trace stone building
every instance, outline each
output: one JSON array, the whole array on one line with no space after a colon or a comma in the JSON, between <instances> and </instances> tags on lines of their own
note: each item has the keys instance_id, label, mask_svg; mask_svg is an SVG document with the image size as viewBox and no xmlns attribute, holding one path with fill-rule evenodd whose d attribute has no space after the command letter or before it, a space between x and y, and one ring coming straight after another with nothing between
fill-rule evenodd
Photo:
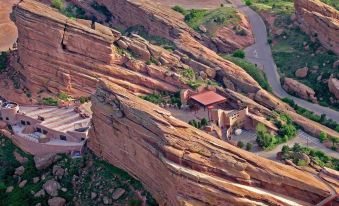
<instances>
[{"instance_id":1,"label":"stone building","mask_svg":"<svg viewBox=\"0 0 339 206\"><path fill-rule=\"evenodd\" d=\"M34 106L20 106L16 103L12 102L6 102L1 105L0 112L0 120L6 122L13 131L12 135L13 141L18 146L25 151L35 155L37 154L56 153L71 153L75 155L80 155L88 137L88 133L90 126L90 114L86 114L75 107Z\"/></svg>"}]
</instances>

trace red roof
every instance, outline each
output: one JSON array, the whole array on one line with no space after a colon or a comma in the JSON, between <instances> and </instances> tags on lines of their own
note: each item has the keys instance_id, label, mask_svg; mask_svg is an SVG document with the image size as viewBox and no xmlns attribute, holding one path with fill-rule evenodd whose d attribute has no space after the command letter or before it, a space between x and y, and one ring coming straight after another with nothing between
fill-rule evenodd
<instances>
[{"instance_id":1,"label":"red roof","mask_svg":"<svg viewBox=\"0 0 339 206\"><path fill-rule=\"evenodd\" d=\"M219 103L226 101L226 98L220 95L213 91L208 91L206 92L200 93L192 96L191 99L192 99L205 106L209 106L214 104Z\"/></svg>"}]
</instances>

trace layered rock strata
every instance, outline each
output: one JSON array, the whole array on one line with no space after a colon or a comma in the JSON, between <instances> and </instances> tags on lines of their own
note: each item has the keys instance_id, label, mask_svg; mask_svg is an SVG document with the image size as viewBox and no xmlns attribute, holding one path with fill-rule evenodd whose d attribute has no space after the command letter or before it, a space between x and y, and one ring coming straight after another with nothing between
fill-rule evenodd
<instances>
[{"instance_id":1,"label":"layered rock strata","mask_svg":"<svg viewBox=\"0 0 339 206\"><path fill-rule=\"evenodd\" d=\"M160 205L169 205L173 206L182 205L310 205L316 204L331 194L327 185L314 176L291 167L265 159L230 145L188 125L188 124L176 119L167 111L157 106L138 98L119 86L105 82L100 82L98 89L92 97L93 126L90 132L91 138L89 146L95 153L111 163L127 171L141 180L146 187L158 201Z\"/></svg>"},{"instance_id":2,"label":"layered rock strata","mask_svg":"<svg viewBox=\"0 0 339 206\"><path fill-rule=\"evenodd\" d=\"M174 92L185 86L175 73L167 68L154 65L146 65L145 61L149 60L151 55L157 56L167 62L178 63L178 58L170 54L162 49L151 45L136 38L129 38L122 36L119 32L96 23L82 20L77 21L67 18L56 11L40 3L30 0L23 0L15 8L12 16L19 31L18 50L19 57L18 62L20 66L16 69L21 73L23 85L33 92L38 92L41 88L45 88L53 93L67 92L75 96L89 95L94 91L98 78L103 78L127 88L131 91L142 94L151 93L155 90L167 91ZM124 55L124 50L131 52L136 58ZM118 44L124 40L125 45ZM141 63L138 59L144 60Z\"/></svg>"},{"instance_id":3,"label":"layered rock strata","mask_svg":"<svg viewBox=\"0 0 339 206\"><path fill-rule=\"evenodd\" d=\"M215 70L220 70L220 74L222 77L226 76L234 87L245 92L255 92L259 90L260 86L244 70L232 63L223 59L213 51L204 45L210 45L207 43L202 43L203 37L192 29L184 22L181 14L161 5L148 0L139 0L135 1L127 0L117 0L113 1L107 0L95 0L98 4L106 7L112 13L112 20L115 24L125 28L138 25L142 25L150 34L163 37L172 41L175 43L182 56L186 55L188 58L196 61ZM216 43L221 47L221 39ZM223 37L231 41L235 39L229 38Z\"/></svg>"},{"instance_id":4,"label":"layered rock strata","mask_svg":"<svg viewBox=\"0 0 339 206\"><path fill-rule=\"evenodd\" d=\"M334 8L324 3L319 0L295 0L296 17L301 29L305 32L314 40L319 40L322 45L326 48L332 51L339 55L339 12Z\"/></svg>"}]
</instances>

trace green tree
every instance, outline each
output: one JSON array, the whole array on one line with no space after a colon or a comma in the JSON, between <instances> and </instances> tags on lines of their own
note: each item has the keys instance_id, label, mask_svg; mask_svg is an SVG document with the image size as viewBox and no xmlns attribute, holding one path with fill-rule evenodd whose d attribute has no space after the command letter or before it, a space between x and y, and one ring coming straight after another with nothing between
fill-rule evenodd
<instances>
[{"instance_id":1,"label":"green tree","mask_svg":"<svg viewBox=\"0 0 339 206\"><path fill-rule=\"evenodd\" d=\"M287 154L290 150L289 146L285 145L281 148L283 149L281 150L283 154Z\"/></svg>"},{"instance_id":2,"label":"green tree","mask_svg":"<svg viewBox=\"0 0 339 206\"><path fill-rule=\"evenodd\" d=\"M250 0L245 0L245 4L248 6L252 5L252 1Z\"/></svg>"},{"instance_id":3,"label":"green tree","mask_svg":"<svg viewBox=\"0 0 339 206\"><path fill-rule=\"evenodd\" d=\"M232 56L234 57L243 58L241 59L245 58L245 52L242 50L239 49L235 51Z\"/></svg>"},{"instance_id":4,"label":"green tree","mask_svg":"<svg viewBox=\"0 0 339 206\"><path fill-rule=\"evenodd\" d=\"M336 150L336 145L339 141L339 138L331 136L329 136L329 139L332 143L332 149L335 150Z\"/></svg>"},{"instance_id":5,"label":"green tree","mask_svg":"<svg viewBox=\"0 0 339 206\"><path fill-rule=\"evenodd\" d=\"M243 148L244 147L244 143L242 141L238 141L237 145L239 148Z\"/></svg>"},{"instance_id":6,"label":"green tree","mask_svg":"<svg viewBox=\"0 0 339 206\"><path fill-rule=\"evenodd\" d=\"M320 134L319 139L320 142L322 143L326 140L328 139L327 133L326 133L322 131Z\"/></svg>"},{"instance_id":7,"label":"green tree","mask_svg":"<svg viewBox=\"0 0 339 206\"><path fill-rule=\"evenodd\" d=\"M273 135L268 133L267 129L265 125L261 123L259 123L256 127L257 138L256 141L260 147L265 148L265 149L270 147L274 145L276 141L276 137Z\"/></svg>"},{"instance_id":8,"label":"green tree","mask_svg":"<svg viewBox=\"0 0 339 206\"><path fill-rule=\"evenodd\" d=\"M201 126L203 127L208 125L208 120L205 118L204 117L201 121Z\"/></svg>"},{"instance_id":9,"label":"green tree","mask_svg":"<svg viewBox=\"0 0 339 206\"><path fill-rule=\"evenodd\" d=\"M63 7L63 0L52 0L51 5L53 7L59 10L61 10Z\"/></svg>"},{"instance_id":10,"label":"green tree","mask_svg":"<svg viewBox=\"0 0 339 206\"><path fill-rule=\"evenodd\" d=\"M246 145L246 150L248 151L252 150L253 145L252 144L248 142Z\"/></svg>"}]
</instances>

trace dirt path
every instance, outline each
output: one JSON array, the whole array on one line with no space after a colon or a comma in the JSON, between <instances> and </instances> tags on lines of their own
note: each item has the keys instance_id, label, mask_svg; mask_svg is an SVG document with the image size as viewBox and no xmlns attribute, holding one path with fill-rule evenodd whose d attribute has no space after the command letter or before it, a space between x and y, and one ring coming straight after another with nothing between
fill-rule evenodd
<instances>
[{"instance_id":1,"label":"dirt path","mask_svg":"<svg viewBox=\"0 0 339 206\"><path fill-rule=\"evenodd\" d=\"M15 25L10 19L10 14L12 10L12 6L16 3L20 1L18 0L1 0L0 7L0 51L6 51L10 49L8 48L12 48L13 43L16 41L18 34L17 29Z\"/></svg>"}]
</instances>

